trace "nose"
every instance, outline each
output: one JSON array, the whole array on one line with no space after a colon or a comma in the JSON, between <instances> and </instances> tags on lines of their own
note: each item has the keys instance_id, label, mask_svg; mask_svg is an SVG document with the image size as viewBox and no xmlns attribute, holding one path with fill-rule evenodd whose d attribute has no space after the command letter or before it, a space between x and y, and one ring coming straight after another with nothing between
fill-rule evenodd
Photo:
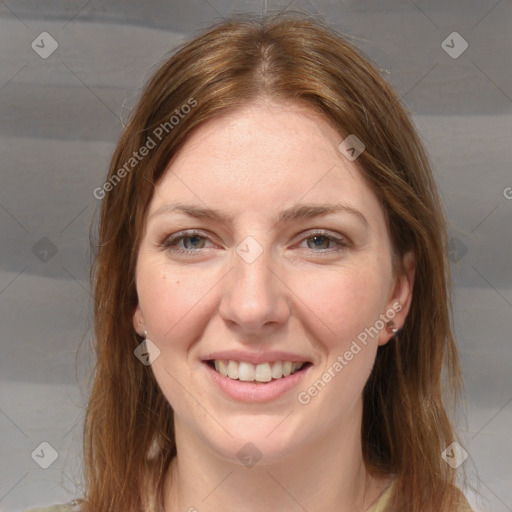
<instances>
[{"instance_id":1,"label":"nose","mask_svg":"<svg viewBox=\"0 0 512 512\"><path fill-rule=\"evenodd\" d=\"M269 329L275 329L286 324L291 315L290 300L291 296L282 275L279 275L279 266L275 264L268 250L265 250L253 260L242 252L233 254L233 265L224 282L223 292L218 312L225 322L238 329L240 336L256 336L268 333Z\"/></svg>"}]
</instances>

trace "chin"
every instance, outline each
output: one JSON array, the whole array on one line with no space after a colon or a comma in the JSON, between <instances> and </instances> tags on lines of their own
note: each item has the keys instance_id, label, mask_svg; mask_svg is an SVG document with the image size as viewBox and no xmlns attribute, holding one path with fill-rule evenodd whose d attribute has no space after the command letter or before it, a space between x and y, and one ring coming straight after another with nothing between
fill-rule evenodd
<instances>
[{"instance_id":1,"label":"chin","mask_svg":"<svg viewBox=\"0 0 512 512\"><path fill-rule=\"evenodd\" d=\"M297 438L290 433L276 429L277 422L273 421L264 422L265 426L260 428L253 425L257 417L252 416L251 420L252 427L244 428L245 422L241 421L238 423L239 427L227 428L233 437L227 434L213 439L206 438L211 450L220 457L232 463L248 467L266 465L272 465L284 461L299 448ZM272 423L271 429L266 427Z\"/></svg>"}]
</instances>

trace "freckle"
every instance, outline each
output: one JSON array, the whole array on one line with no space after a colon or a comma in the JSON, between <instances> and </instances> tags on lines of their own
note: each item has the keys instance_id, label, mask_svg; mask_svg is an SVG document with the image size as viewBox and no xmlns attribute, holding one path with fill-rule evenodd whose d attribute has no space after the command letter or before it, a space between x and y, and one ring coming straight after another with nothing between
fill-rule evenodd
<instances>
[{"instance_id":1,"label":"freckle","mask_svg":"<svg viewBox=\"0 0 512 512\"><path fill-rule=\"evenodd\" d=\"M179 281L176 281L176 284L179 284Z\"/></svg>"}]
</instances>

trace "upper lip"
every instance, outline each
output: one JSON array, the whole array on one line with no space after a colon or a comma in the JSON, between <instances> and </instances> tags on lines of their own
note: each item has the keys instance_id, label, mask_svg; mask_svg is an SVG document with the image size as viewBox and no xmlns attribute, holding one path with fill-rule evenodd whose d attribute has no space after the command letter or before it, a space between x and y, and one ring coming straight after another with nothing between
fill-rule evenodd
<instances>
[{"instance_id":1,"label":"upper lip","mask_svg":"<svg viewBox=\"0 0 512 512\"><path fill-rule=\"evenodd\" d=\"M213 360L231 360L241 362L241 361L256 364L268 362L282 361L301 362L310 362L309 358L296 354L281 351L251 352L236 350L232 350L228 351L218 351L207 355L206 357L202 358L204 361Z\"/></svg>"}]
</instances>

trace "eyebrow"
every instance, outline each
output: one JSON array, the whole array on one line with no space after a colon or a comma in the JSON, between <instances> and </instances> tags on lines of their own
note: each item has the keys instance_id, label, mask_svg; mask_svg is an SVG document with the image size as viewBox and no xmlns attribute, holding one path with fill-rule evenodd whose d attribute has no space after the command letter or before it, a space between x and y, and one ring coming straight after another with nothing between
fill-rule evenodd
<instances>
[{"instance_id":1,"label":"eyebrow","mask_svg":"<svg viewBox=\"0 0 512 512\"><path fill-rule=\"evenodd\" d=\"M365 216L359 211L348 205L339 203L335 204L298 204L279 213L278 223L281 223L314 218L330 214L344 212L352 215L359 219L366 226L368 226L368 222ZM199 206L179 203L172 203L164 206L149 216L149 218L174 212L182 213L195 218L205 218L217 221L221 223L228 224L233 222L234 216L207 208Z\"/></svg>"}]
</instances>

